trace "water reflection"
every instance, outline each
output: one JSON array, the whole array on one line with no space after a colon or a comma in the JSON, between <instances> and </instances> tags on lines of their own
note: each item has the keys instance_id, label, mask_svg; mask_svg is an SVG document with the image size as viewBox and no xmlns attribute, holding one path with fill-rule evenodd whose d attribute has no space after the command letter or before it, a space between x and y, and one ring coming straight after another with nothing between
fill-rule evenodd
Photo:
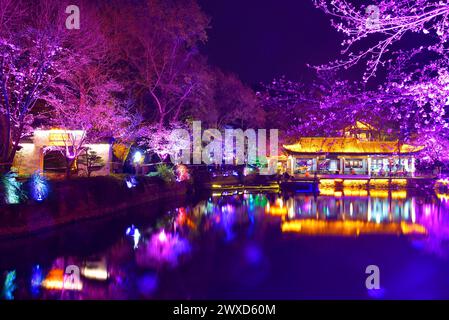
<instances>
[{"instance_id":1,"label":"water reflection","mask_svg":"<svg viewBox=\"0 0 449 320\"><path fill-rule=\"evenodd\" d=\"M412 195L403 190L366 190L345 188L338 192L325 188L320 195L305 194L255 193L237 191L224 194L217 193L194 204L165 211L157 221L151 220L138 224L132 221L121 227L122 235L112 237L108 247L84 252L81 247L78 253L65 256L55 256L48 262L27 261L17 270L18 262L12 261L9 270L2 270L2 299L27 298L56 299L141 299L204 296L194 290L201 290L201 284L196 288L194 283L204 281L204 292L208 293L210 281L222 286L219 277L231 277L232 281L222 280L244 288L257 288L278 274L272 268L275 263L291 263L290 251L294 252L293 245L302 239L313 239L317 236L323 237L359 239L367 235L379 237L393 236L407 241L409 248L443 260L449 252L449 223L447 198L431 195ZM221 273L200 281L205 274L198 270L185 277L180 270L202 268L209 266L210 270L219 269ZM281 283L282 276L270 286L289 286L289 281ZM79 275L67 271L68 266L79 268ZM236 255L225 255L229 250ZM327 257L321 257L325 262Z\"/></svg>"}]
</instances>

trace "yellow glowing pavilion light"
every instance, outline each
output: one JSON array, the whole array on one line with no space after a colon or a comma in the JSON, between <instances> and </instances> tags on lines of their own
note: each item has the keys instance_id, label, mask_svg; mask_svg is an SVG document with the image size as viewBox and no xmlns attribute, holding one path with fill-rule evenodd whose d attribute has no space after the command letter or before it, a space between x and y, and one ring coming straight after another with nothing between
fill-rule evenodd
<instances>
[{"instance_id":1,"label":"yellow glowing pavilion light","mask_svg":"<svg viewBox=\"0 0 449 320\"><path fill-rule=\"evenodd\" d=\"M78 291L82 290L83 286L81 280L73 282L68 281L64 281L64 271L61 269L53 269L47 274L46 278L42 281L41 286L49 290L63 290Z\"/></svg>"},{"instance_id":2,"label":"yellow glowing pavilion light","mask_svg":"<svg viewBox=\"0 0 449 320\"><path fill-rule=\"evenodd\" d=\"M319 189L320 195L331 196L333 196L335 192L335 189L333 188L322 188L320 187Z\"/></svg>"},{"instance_id":3,"label":"yellow glowing pavilion light","mask_svg":"<svg viewBox=\"0 0 449 320\"><path fill-rule=\"evenodd\" d=\"M389 184L389 179L371 179L369 183L371 187L376 187L387 188Z\"/></svg>"},{"instance_id":4,"label":"yellow glowing pavilion light","mask_svg":"<svg viewBox=\"0 0 449 320\"><path fill-rule=\"evenodd\" d=\"M341 236L358 236L364 234L371 234L412 235L427 235L427 230L422 225L411 223L402 222L398 223L380 223L356 220L332 221L309 219L302 220L296 220L284 221L281 226L282 232L292 232L307 235Z\"/></svg>"},{"instance_id":5,"label":"yellow glowing pavilion light","mask_svg":"<svg viewBox=\"0 0 449 320\"><path fill-rule=\"evenodd\" d=\"M439 179L435 182L438 184L447 185L449 184L449 178L445 178L443 179Z\"/></svg>"},{"instance_id":6,"label":"yellow glowing pavilion light","mask_svg":"<svg viewBox=\"0 0 449 320\"><path fill-rule=\"evenodd\" d=\"M333 179L320 179L319 184L319 188L334 188L335 186L335 180Z\"/></svg>"},{"instance_id":7,"label":"yellow glowing pavilion light","mask_svg":"<svg viewBox=\"0 0 449 320\"><path fill-rule=\"evenodd\" d=\"M397 191L393 190L392 192L391 190L391 197L394 199L405 199L407 196L407 191L405 190L401 190Z\"/></svg>"},{"instance_id":8,"label":"yellow glowing pavilion light","mask_svg":"<svg viewBox=\"0 0 449 320\"><path fill-rule=\"evenodd\" d=\"M442 200L446 202L449 201L449 194L436 193L438 199Z\"/></svg>"},{"instance_id":9,"label":"yellow glowing pavilion light","mask_svg":"<svg viewBox=\"0 0 449 320\"><path fill-rule=\"evenodd\" d=\"M367 190L355 189L348 188L344 188L343 191L344 195L347 196L355 196L364 197L368 196L368 192Z\"/></svg>"},{"instance_id":10,"label":"yellow glowing pavilion light","mask_svg":"<svg viewBox=\"0 0 449 320\"><path fill-rule=\"evenodd\" d=\"M348 188L349 187L355 188L359 188L367 185L368 184L368 180L362 179L348 179L343 181L343 186Z\"/></svg>"},{"instance_id":11,"label":"yellow glowing pavilion light","mask_svg":"<svg viewBox=\"0 0 449 320\"><path fill-rule=\"evenodd\" d=\"M283 216L287 215L288 211L288 209L287 207L271 206L267 208L266 213L270 214L268 215L279 216Z\"/></svg>"},{"instance_id":12,"label":"yellow glowing pavilion light","mask_svg":"<svg viewBox=\"0 0 449 320\"><path fill-rule=\"evenodd\" d=\"M334 194L335 197L340 197L344 194L340 191L335 191Z\"/></svg>"},{"instance_id":13,"label":"yellow glowing pavilion light","mask_svg":"<svg viewBox=\"0 0 449 320\"><path fill-rule=\"evenodd\" d=\"M370 192L370 196L380 198L388 198L389 194L388 190L377 190L371 189Z\"/></svg>"},{"instance_id":14,"label":"yellow glowing pavilion light","mask_svg":"<svg viewBox=\"0 0 449 320\"><path fill-rule=\"evenodd\" d=\"M279 188L279 184L277 183L271 183L273 184L263 185L228 185L212 184L212 189L225 190L239 191L242 190L242 191L246 189L247 190L268 190L266 189L273 190L278 190Z\"/></svg>"},{"instance_id":15,"label":"yellow glowing pavilion light","mask_svg":"<svg viewBox=\"0 0 449 320\"><path fill-rule=\"evenodd\" d=\"M397 186L405 187L407 184L407 179L395 178L394 178L391 180L391 184Z\"/></svg>"}]
</instances>

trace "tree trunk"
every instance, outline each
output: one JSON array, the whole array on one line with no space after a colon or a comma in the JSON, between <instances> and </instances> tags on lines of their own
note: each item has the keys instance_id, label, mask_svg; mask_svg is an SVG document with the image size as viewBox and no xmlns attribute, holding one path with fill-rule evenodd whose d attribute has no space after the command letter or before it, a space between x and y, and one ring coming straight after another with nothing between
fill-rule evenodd
<instances>
[{"instance_id":1,"label":"tree trunk","mask_svg":"<svg viewBox=\"0 0 449 320\"><path fill-rule=\"evenodd\" d=\"M70 179L71 175L71 169L73 164L75 160L74 159L70 159L66 158L66 164L67 162L66 171L66 179Z\"/></svg>"}]
</instances>

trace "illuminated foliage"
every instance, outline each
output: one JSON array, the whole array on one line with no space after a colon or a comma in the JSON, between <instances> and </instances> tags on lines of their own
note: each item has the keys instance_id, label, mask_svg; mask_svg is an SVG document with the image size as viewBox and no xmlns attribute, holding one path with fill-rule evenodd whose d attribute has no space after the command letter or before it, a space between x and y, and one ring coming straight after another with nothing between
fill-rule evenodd
<instances>
[{"instance_id":1,"label":"illuminated foliage","mask_svg":"<svg viewBox=\"0 0 449 320\"><path fill-rule=\"evenodd\" d=\"M26 195L22 190L22 183L16 180L17 174L13 172L10 172L0 176L0 182L4 201L8 204L19 204L22 200L26 199Z\"/></svg>"}]
</instances>

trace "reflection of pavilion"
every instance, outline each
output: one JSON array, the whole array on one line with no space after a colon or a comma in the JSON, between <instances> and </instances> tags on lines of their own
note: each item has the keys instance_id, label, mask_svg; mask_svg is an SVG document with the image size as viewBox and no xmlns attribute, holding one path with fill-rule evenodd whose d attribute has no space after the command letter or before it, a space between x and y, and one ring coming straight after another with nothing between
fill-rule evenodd
<instances>
[{"instance_id":1,"label":"reflection of pavilion","mask_svg":"<svg viewBox=\"0 0 449 320\"><path fill-rule=\"evenodd\" d=\"M415 223L399 222L394 222L380 223L367 221L353 220L339 220L331 221L312 219L295 220L285 221L282 224L282 232L293 232L305 235L321 235L344 236L356 236L365 234L402 235L426 235L427 233L426 229L421 225Z\"/></svg>"},{"instance_id":2,"label":"reflection of pavilion","mask_svg":"<svg viewBox=\"0 0 449 320\"><path fill-rule=\"evenodd\" d=\"M355 125L345 128L341 137L302 137L294 144L283 146L288 155L287 166L290 174L303 174L307 175L312 173L327 174L381 176L414 176L415 168L415 160L414 155L423 148L406 144L402 144L398 141L384 141L380 139L378 131L368 124L357 121Z\"/></svg>"},{"instance_id":3,"label":"reflection of pavilion","mask_svg":"<svg viewBox=\"0 0 449 320\"><path fill-rule=\"evenodd\" d=\"M364 234L426 234L426 228L416 223L416 204L414 198L406 198L406 191L371 190L376 192L376 196L367 194L361 196L352 194L353 189L349 194L344 190L339 195L315 197L311 196L291 197L279 206L285 210L280 214L283 218L282 227L282 232L294 232L306 235L333 235L350 236ZM273 207L268 206L266 211L272 214Z\"/></svg>"}]
</instances>

